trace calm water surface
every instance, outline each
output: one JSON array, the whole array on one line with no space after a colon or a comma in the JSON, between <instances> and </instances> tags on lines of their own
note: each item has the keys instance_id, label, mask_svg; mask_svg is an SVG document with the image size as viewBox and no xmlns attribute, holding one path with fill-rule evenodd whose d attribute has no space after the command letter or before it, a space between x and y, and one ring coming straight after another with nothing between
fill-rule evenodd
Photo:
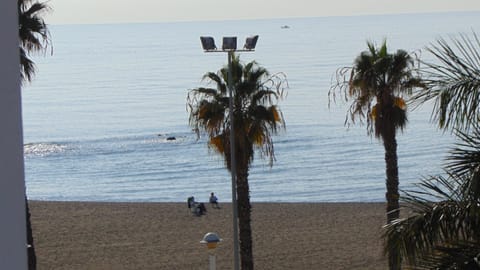
<instances>
[{"instance_id":1,"label":"calm water surface","mask_svg":"<svg viewBox=\"0 0 480 270\"><path fill-rule=\"evenodd\" d=\"M226 54L204 54L201 49L199 36L212 35L220 42L221 36L236 35L240 41L252 34L260 35L256 52L240 54L244 61L255 60L273 72L285 72L289 81L288 96L280 105L286 119L287 130L274 138L277 161L272 168L257 155L250 173L252 201L313 202L340 201L383 201L385 189L384 152L381 142L367 136L365 127L355 126L348 129L343 125L348 105L338 104L328 108L328 93L333 75L337 68L351 64L356 56L365 49L367 39L379 43L386 38L391 51L398 49L418 52L439 37L471 32L480 28L480 13L465 13L288 19L280 20L104 25L52 25L53 55L35 57L38 68L36 80L23 90L24 125L27 191L29 198L39 200L152 201L183 201L192 194L200 200L207 200L210 191L216 192L222 201L230 200L230 177L220 157L208 151L204 137L198 140L188 125L188 115L186 111L186 95L189 89L206 85L201 80L203 73L217 70L226 63ZM443 134L429 121L431 108L426 106L409 113L409 124L404 133L398 135L398 151L401 188L407 188L424 176L440 173L443 160L454 141L450 134ZM170 136L177 137L175 141L165 140ZM290 25L289 29L282 29L281 25Z\"/></svg>"}]
</instances>

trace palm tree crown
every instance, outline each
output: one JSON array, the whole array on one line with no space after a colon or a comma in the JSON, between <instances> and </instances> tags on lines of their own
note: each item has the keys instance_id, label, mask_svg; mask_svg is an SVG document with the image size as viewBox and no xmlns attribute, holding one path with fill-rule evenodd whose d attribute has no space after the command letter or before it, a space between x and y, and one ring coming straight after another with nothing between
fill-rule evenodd
<instances>
[{"instance_id":1,"label":"palm tree crown","mask_svg":"<svg viewBox=\"0 0 480 270\"><path fill-rule=\"evenodd\" d=\"M31 81L35 72L35 66L33 62L29 57L29 53L43 51L50 45L50 36L48 28L42 16L51 9L49 7L46 3L35 2L32 0L18 0L19 31L20 51L20 64L22 81Z\"/></svg>"},{"instance_id":2,"label":"palm tree crown","mask_svg":"<svg viewBox=\"0 0 480 270\"><path fill-rule=\"evenodd\" d=\"M265 68L261 67L254 61L243 66L238 57L234 57L232 64L233 90L235 138L237 146L241 152L245 152L243 158L247 158L248 166L253 160L254 147L259 150L262 156L267 157L271 166L274 160L274 150L272 138L281 128L286 126L281 112L275 102L283 96L283 82L286 82L282 74L271 76ZM231 119L229 119L229 100L227 90L227 79L228 67L224 67L218 73L208 72L203 78L215 83L216 88L195 88L188 94L188 103L190 114L189 123L198 134L202 130L206 132L210 138L209 146L225 156L228 168L230 169L230 157L229 136Z\"/></svg>"},{"instance_id":3,"label":"palm tree crown","mask_svg":"<svg viewBox=\"0 0 480 270\"><path fill-rule=\"evenodd\" d=\"M367 123L367 129L371 135L374 130L377 137L382 136L382 133L385 117L389 116L388 123L397 128L403 129L407 123L406 112L406 105L403 96L411 94L412 89L416 87L422 86L420 79L413 74L414 60L410 54L403 50L399 50L394 54L388 54L385 41L378 49L373 43L367 42L368 50L361 53L355 60L353 67L348 67L340 69L337 73L337 83L331 90L339 89L344 92L344 96L346 101L352 100L346 122L355 123L357 116L362 123L365 119ZM335 99L335 91L330 91L329 95Z\"/></svg>"}]
</instances>

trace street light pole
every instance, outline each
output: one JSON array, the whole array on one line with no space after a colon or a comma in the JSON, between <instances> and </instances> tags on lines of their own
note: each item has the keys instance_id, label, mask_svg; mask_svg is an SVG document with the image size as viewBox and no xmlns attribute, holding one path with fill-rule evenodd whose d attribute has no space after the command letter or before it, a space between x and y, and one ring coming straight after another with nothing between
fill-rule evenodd
<instances>
[{"instance_id":1,"label":"street light pole","mask_svg":"<svg viewBox=\"0 0 480 270\"><path fill-rule=\"evenodd\" d=\"M239 251L238 228L238 208L236 186L236 170L235 147L235 142L233 105L233 89L232 64L232 60L234 51L228 51L228 80L229 102L229 108L230 130L230 142L231 174L232 196L233 225L234 253L234 269L239 270Z\"/></svg>"},{"instance_id":2,"label":"street light pole","mask_svg":"<svg viewBox=\"0 0 480 270\"><path fill-rule=\"evenodd\" d=\"M223 40L222 50L217 50L217 48L212 37L200 37L204 51L207 52L228 52L228 66L227 83L229 103L230 134L230 139L231 169L230 167L231 175L232 197L233 225L234 264L234 269L239 270L240 266L239 250L238 215L237 190L236 179L236 169L235 146L234 121L233 81L232 66L232 61L235 51L246 52L250 52L255 50L256 43L258 39L258 35L247 38L243 49L237 51L236 44L236 37L224 37Z\"/></svg>"},{"instance_id":3,"label":"street light pole","mask_svg":"<svg viewBox=\"0 0 480 270\"><path fill-rule=\"evenodd\" d=\"M216 270L216 259L215 250L217 246L218 243L222 241L216 233L210 232L206 234L205 235L200 243L205 244L206 244L207 247L209 252L209 270Z\"/></svg>"}]
</instances>

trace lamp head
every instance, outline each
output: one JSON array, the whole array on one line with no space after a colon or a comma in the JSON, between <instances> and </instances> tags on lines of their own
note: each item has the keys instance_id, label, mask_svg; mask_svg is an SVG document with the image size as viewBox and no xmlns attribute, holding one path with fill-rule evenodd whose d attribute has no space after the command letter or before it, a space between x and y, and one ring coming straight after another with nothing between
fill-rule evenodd
<instances>
[{"instance_id":1,"label":"lamp head","mask_svg":"<svg viewBox=\"0 0 480 270\"><path fill-rule=\"evenodd\" d=\"M210 232L206 234L200 242L200 243L205 244L206 244L208 249L214 249L216 248L218 243L222 241L222 240L216 233Z\"/></svg>"},{"instance_id":2,"label":"lamp head","mask_svg":"<svg viewBox=\"0 0 480 270\"><path fill-rule=\"evenodd\" d=\"M223 37L223 39L222 50L227 51L235 51L237 48L237 37Z\"/></svg>"},{"instance_id":3,"label":"lamp head","mask_svg":"<svg viewBox=\"0 0 480 270\"><path fill-rule=\"evenodd\" d=\"M247 37L245 42L244 49L249 50L254 50L258 39L259 37L258 35L254 35L256 36Z\"/></svg>"},{"instance_id":4,"label":"lamp head","mask_svg":"<svg viewBox=\"0 0 480 270\"><path fill-rule=\"evenodd\" d=\"M203 51L213 51L217 49L217 48L214 41L213 37L207 37L201 36L203 37L200 37L203 49L205 50Z\"/></svg>"}]
</instances>

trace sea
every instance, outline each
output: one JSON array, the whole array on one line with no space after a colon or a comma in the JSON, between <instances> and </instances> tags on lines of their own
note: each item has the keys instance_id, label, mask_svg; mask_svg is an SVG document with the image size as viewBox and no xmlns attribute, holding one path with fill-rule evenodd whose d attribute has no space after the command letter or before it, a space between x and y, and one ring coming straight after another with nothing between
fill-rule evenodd
<instances>
[{"instance_id":1,"label":"sea","mask_svg":"<svg viewBox=\"0 0 480 270\"><path fill-rule=\"evenodd\" d=\"M449 39L463 33L470 36L480 29L480 12L447 13L386 15L163 23L76 25L49 25L52 40L51 49L33 57L37 67L35 79L22 87L26 186L28 199L55 201L150 202L185 202L188 196L195 196L196 200L205 201L211 192L215 192L221 202L231 202L231 178L222 157L208 148L205 136L198 138L189 125L185 99L191 89L210 85L201 78L209 71L215 72L227 64L227 53L203 53L199 36L213 36L219 48L223 36L237 36L239 48L247 36L260 35L255 52L238 52L243 62L254 60L274 74L280 72L288 76L287 96L278 103L286 122L286 128L273 138L276 159L272 166L257 153L249 173L252 202L385 202L385 172L384 149L381 141L368 135L365 125L344 125L349 104L341 101L331 102L328 94L339 68L352 65L355 58L367 48L367 40L379 44L386 40L390 53L400 48L413 53L425 60L435 61L425 50L440 38ZM445 159L457 141L450 131L441 131L431 119L433 104L426 104L418 108L409 108L407 128L397 134L400 188L404 190L415 189L415 185L428 176L442 174Z\"/></svg>"}]
</instances>

